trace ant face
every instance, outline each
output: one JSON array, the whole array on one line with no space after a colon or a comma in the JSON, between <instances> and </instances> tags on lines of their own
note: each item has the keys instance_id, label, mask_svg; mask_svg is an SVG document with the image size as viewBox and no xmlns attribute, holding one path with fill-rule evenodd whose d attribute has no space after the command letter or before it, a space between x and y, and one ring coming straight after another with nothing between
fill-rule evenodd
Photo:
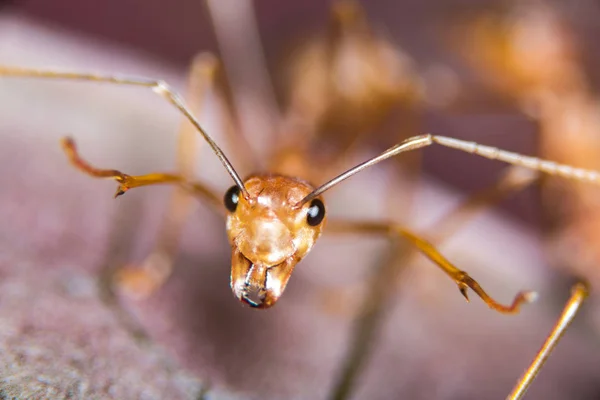
<instances>
[{"instance_id":1,"label":"ant face","mask_svg":"<svg viewBox=\"0 0 600 400\"><path fill-rule=\"evenodd\" d=\"M273 306L283 292L296 264L308 253L320 235L325 222L325 208L321 199L317 198L308 203L299 205L302 199L314 190L312 186L298 179L275 175L263 175L249 177L244 184L248 192L248 198L244 198L237 186L230 188L223 197L228 212L226 229L232 248L231 287L235 296L241 301L253 307L266 308Z\"/></svg>"}]
</instances>

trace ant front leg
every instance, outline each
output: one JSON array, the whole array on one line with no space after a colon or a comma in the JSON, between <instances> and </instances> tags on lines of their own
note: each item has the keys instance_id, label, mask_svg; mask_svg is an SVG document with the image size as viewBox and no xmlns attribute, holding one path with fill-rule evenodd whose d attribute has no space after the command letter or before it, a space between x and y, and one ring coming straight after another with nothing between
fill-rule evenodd
<instances>
[{"instance_id":1,"label":"ant front leg","mask_svg":"<svg viewBox=\"0 0 600 400\"><path fill-rule=\"evenodd\" d=\"M504 305L496 301L486 293L476 280L470 277L468 273L459 269L448 260L430 243L424 239L410 231L394 223L378 222L333 221L331 219L328 223L328 228L330 232L349 234L350 233L373 234L389 236L396 236L406 240L447 274L457 285L462 295L469 301L467 291L470 287L490 308L502 313L511 314L518 313L521 305L533 301L536 296L535 292L526 291L518 293L510 305Z\"/></svg>"},{"instance_id":2,"label":"ant front leg","mask_svg":"<svg viewBox=\"0 0 600 400\"><path fill-rule=\"evenodd\" d=\"M113 169L102 169L94 167L82 158L79 154L75 141L69 137L65 137L61 139L61 146L71 164L82 172L92 177L97 178L113 179L119 183L117 190L114 196L115 198L124 194L129 190L133 188L157 184L176 184L185 182L185 178L180 175L169 173L154 173L136 176L132 176Z\"/></svg>"},{"instance_id":3,"label":"ant front leg","mask_svg":"<svg viewBox=\"0 0 600 400\"><path fill-rule=\"evenodd\" d=\"M71 164L82 172L95 178L113 179L119 183L115 198L121 195L133 188L158 184L174 184L179 185L195 196L199 197L208 202L211 207L221 215L225 215L225 210L220 196L216 194L214 190L210 188L203 183L196 181L189 181L183 175L170 173L158 172L142 175L134 176L123 173L121 171L112 169L101 169L92 166L80 156L75 143L73 139L66 137L61 140L61 144L65 153Z\"/></svg>"},{"instance_id":4,"label":"ant front leg","mask_svg":"<svg viewBox=\"0 0 600 400\"><path fill-rule=\"evenodd\" d=\"M95 178L113 179L120 184L114 197L120 196L130 189L138 187L159 184L176 184L181 186L186 190L195 195L205 200L220 214L224 215L225 211L220 196L207 186L200 182L187 180L184 176L178 174L159 172L136 176L129 175L114 169L101 169L92 166L80 156L75 143L73 139L66 137L61 140L61 144L65 153L71 164L82 172Z\"/></svg>"}]
</instances>

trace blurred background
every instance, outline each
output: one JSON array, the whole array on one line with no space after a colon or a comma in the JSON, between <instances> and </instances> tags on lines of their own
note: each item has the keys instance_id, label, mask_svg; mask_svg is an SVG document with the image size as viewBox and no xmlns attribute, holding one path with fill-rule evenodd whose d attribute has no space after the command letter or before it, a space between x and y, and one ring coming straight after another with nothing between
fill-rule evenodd
<instances>
[{"instance_id":1,"label":"blurred background","mask_svg":"<svg viewBox=\"0 0 600 400\"><path fill-rule=\"evenodd\" d=\"M404 249L398 262L384 239L325 234L310 256L299 265L279 305L263 313L240 305L229 290L230 251L221 218L200 202L188 217L173 277L146 300L102 294L104 272L129 263L141 263L154 247L172 188L142 188L113 201L114 182L94 181L69 167L58 145L60 136L74 136L84 157L96 165L133 174L174 169L180 116L163 100L142 89L24 79L0 79L0 290L1 390L27 398L91 398L234 398L473 399L504 398L535 354L569 296L570 286L579 276L599 287L597 236L600 225L597 187L540 177L477 157L436 146L363 172L326 195L330 217L399 221L433 241L452 262L472 274L492 296L507 304L518 290L533 289L541 296L515 317L492 312L475 295L467 305L450 280L427 260ZM0 2L0 64L155 77L189 95L186 79L192 59L203 51L220 56L224 66L198 115L244 176L261 169L295 171L317 184L409 136L427 132L464 139L600 171L600 122L596 90L600 58L593 45L600 32L600 10L595 2L403 1L336 2L224 1L24 1ZM593 295L528 393L530 399L596 399L598 395L600 308ZM223 194L232 181L209 149L200 143L196 175Z\"/></svg>"}]
</instances>

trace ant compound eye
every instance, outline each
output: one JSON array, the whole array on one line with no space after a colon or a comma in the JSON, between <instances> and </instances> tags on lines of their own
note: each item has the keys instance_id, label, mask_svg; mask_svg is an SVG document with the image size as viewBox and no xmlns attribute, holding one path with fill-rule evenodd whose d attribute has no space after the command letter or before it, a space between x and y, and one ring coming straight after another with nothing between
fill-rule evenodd
<instances>
[{"instance_id":1,"label":"ant compound eye","mask_svg":"<svg viewBox=\"0 0 600 400\"><path fill-rule=\"evenodd\" d=\"M325 216L325 207L322 201L318 199L313 199L307 211L307 223L311 226L316 226L320 224L323 220Z\"/></svg>"},{"instance_id":2,"label":"ant compound eye","mask_svg":"<svg viewBox=\"0 0 600 400\"><path fill-rule=\"evenodd\" d=\"M230 188L227 191L224 196L224 204L227 209L228 210L233 213L236 209L239 201L240 189L235 185Z\"/></svg>"}]
</instances>

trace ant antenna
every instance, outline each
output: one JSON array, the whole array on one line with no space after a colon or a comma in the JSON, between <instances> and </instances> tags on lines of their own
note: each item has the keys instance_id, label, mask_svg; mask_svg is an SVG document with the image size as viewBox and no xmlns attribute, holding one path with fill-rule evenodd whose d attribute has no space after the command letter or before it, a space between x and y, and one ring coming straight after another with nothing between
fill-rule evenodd
<instances>
[{"instance_id":1,"label":"ant antenna","mask_svg":"<svg viewBox=\"0 0 600 400\"><path fill-rule=\"evenodd\" d=\"M385 151L381 154L350 169L317 188L293 206L297 208L312 200L339 183L367 168L389 158L404 152L414 150L436 144L499 161L552 175L584 182L600 184L600 172L570 166L534 157L526 156L473 142L441 136L428 134L424 135L411 137Z\"/></svg>"},{"instance_id":2,"label":"ant antenna","mask_svg":"<svg viewBox=\"0 0 600 400\"><path fill-rule=\"evenodd\" d=\"M171 89L164 81L145 78L133 77L108 76L95 74L85 73L64 72L26 68L14 67L0 66L0 76L55 79L79 80L110 83L118 85L138 86L150 88L155 93L159 95L165 99L180 111L199 132L212 149L245 198L249 198L249 194L246 189L242 180L234 168L221 149L207 132L205 131L178 94Z\"/></svg>"},{"instance_id":3,"label":"ant antenna","mask_svg":"<svg viewBox=\"0 0 600 400\"><path fill-rule=\"evenodd\" d=\"M322 185L306 196L293 207L299 207L319 196L326 191L352 176L360 172L365 169L389 158L397 155L403 152L414 150L430 145L431 140L428 135L424 135L408 139L388 149L381 154L354 167L341 174Z\"/></svg>"}]
</instances>

